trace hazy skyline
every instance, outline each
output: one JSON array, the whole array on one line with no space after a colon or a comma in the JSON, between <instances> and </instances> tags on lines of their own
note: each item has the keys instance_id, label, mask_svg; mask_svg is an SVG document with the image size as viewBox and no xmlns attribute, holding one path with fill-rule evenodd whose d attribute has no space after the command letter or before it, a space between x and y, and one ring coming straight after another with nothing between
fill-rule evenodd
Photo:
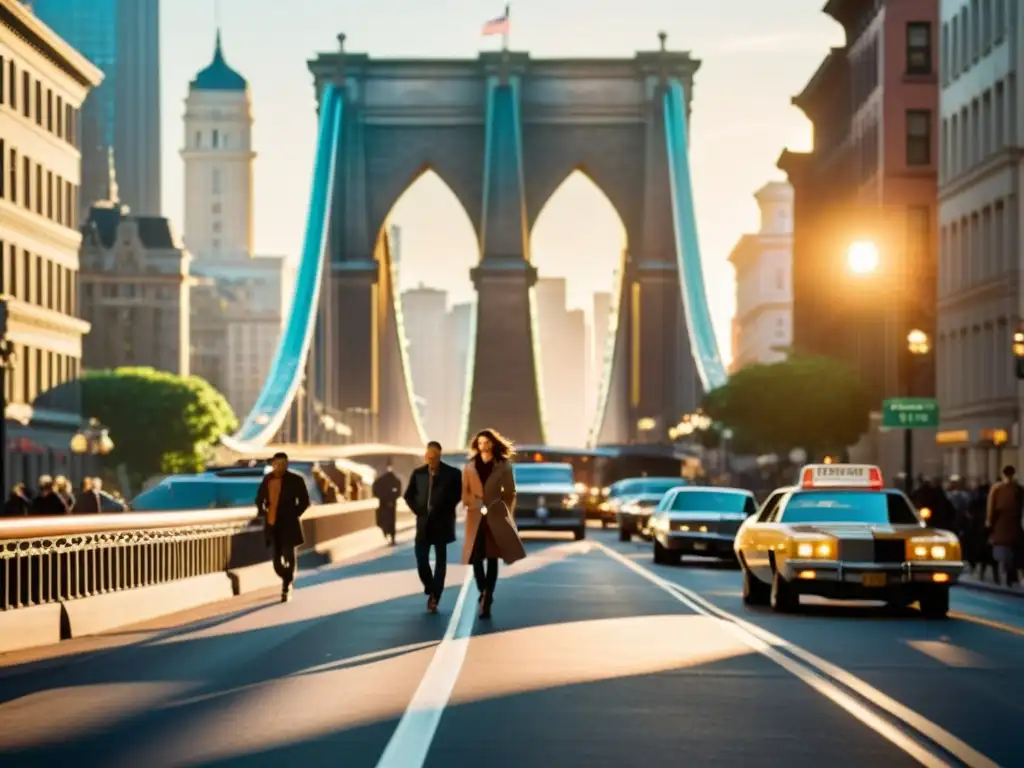
<instances>
[{"instance_id":1,"label":"hazy skyline","mask_svg":"<svg viewBox=\"0 0 1024 768\"><path fill-rule=\"evenodd\" d=\"M689 50L702 64L694 86L691 159L705 275L718 338L725 357L729 359L730 323L735 304L734 280L726 258L739 236L759 225L752 193L770 179L784 177L774 164L783 147L809 148L810 125L789 102L815 71L830 45L842 42L842 29L820 12L824 0L735 0L714 5L693 0L632 0L626 16L618 3L601 9L580 0L526 0L512 5L511 48L539 57L632 57L637 50L656 50L658 30L667 31L670 50ZM438 0L426 5L404 0L376 0L353 15L339 14L337 4L324 0L281 3L276 0L221 0L219 14L210 0L174 0L161 7L163 172L165 213L183 230L182 112L189 81L211 58L218 14L227 60L250 81L254 105L256 251L295 257L301 248L315 139L315 97L306 61L337 47L337 34L346 33L346 49L379 57L475 58L480 51L500 48L500 38L481 38L481 23L500 13L505 3L474 0ZM589 311L593 291L610 289L613 271L621 257L624 233L610 203L595 186L578 173L566 181L541 213L530 236L534 262L543 275L568 277L570 305ZM474 297L468 273L476 258L476 236L453 194L434 175L426 175L399 199L392 217L403 229L402 289L422 283L445 288L455 303Z\"/></svg>"}]
</instances>

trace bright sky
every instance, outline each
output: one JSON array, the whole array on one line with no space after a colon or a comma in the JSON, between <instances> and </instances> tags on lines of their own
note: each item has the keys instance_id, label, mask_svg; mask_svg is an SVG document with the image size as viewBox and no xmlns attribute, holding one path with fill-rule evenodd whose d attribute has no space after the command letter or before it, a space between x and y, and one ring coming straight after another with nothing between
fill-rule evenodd
<instances>
[{"instance_id":1,"label":"bright sky","mask_svg":"<svg viewBox=\"0 0 1024 768\"><path fill-rule=\"evenodd\" d=\"M727 357L736 289L727 256L741 234L758 228L757 209L751 193L772 178L785 178L774 166L781 149L810 147L810 125L790 103L816 69L829 47L842 41L842 29L819 11L825 0L588 0L522 0L512 3L511 47L538 57L632 57L637 50L657 50L659 29L667 32L669 49L690 51L703 62L695 82L691 138L691 159L706 283L723 354ZM347 33L346 49L382 57L475 57L479 51L500 47L500 38L481 38L481 23L501 13L505 3L491 0L381 0L349 5L332 0L219 0L226 57L250 82L254 98L256 166L256 242L259 253L296 255L301 248L315 138L315 99L306 62L319 52L336 50L338 32ZM541 213L531 237L534 261L542 275L567 277L570 305L590 310L592 292L609 289L623 243L622 226L603 193L578 174L564 184ZM474 295L468 272L477 257L475 235L455 198L436 177L426 175L399 199L392 217L403 229L403 288L422 282L449 290L451 302L469 300ZM162 2L162 110L165 212L181 227L183 204L181 149L183 103L190 79L211 59L216 18L215 4L207 0L175 0Z\"/></svg>"}]
</instances>

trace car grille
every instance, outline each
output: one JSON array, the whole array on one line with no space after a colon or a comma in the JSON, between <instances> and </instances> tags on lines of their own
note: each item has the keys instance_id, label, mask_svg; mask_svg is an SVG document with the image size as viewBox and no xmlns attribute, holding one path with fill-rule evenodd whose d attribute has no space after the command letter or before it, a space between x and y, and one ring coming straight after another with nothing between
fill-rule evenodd
<instances>
[{"instance_id":1,"label":"car grille","mask_svg":"<svg viewBox=\"0 0 1024 768\"><path fill-rule=\"evenodd\" d=\"M906 546L904 540L900 539L875 539L874 546L875 562L882 563L903 563L906 559Z\"/></svg>"}]
</instances>

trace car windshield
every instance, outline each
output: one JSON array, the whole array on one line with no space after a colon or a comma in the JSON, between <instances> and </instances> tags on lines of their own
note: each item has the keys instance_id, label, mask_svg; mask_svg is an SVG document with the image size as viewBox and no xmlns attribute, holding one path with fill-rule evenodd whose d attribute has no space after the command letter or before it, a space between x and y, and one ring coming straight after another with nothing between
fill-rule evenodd
<instances>
[{"instance_id":1,"label":"car windshield","mask_svg":"<svg viewBox=\"0 0 1024 768\"><path fill-rule=\"evenodd\" d=\"M920 521L906 499L900 494L875 491L811 491L795 493L788 501L780 517L780 522L788 524L815 523L853 523L873 525L919 525Z\"/></svg>"},{"instance_id":2,"label":"car windshield","mask_svg":"<svg viewBox=\"0 0 1024 768\"><path fill-rule=\"evenodd\" d=\"M647 494L663 494L674 488L685 486L687 482L682 478L637 478L618 482L611 487L609 495L613 497Z\"/></svg>"},{"instance_id":3,"label":"car windshield","mask_svg":"<svg viewBox=\"0 0 1024 768\"><path fill-rule=\"evenodd\" d=\"M168 511L222 508L237 508L255 505L255 497L262 478L247 478L243 480L219 481L172 481L161 484L138 495L130 504L133 511Z\"/></svg>"},{"instance_id":4,"label":"car windshield","mask_svg":"<svg viewBox=\"0 0 1024 768\"><path fill-rule=\"evenodd\" d=\"M572 485L574 481L571 466L531 464L515 465L514 470L516 484L553 484Z\"/></svg>"},{"instance_id":5,"label":"car windshield","mask_svg":"<svg viewBox=\"0 0 1024 768\"><path fill-rule=\"evenodd\" d=\"M669 508L670 512L731 513L751 514L757 509L754 500L745 494L732 492L700 491L694 491L688 492L684 490L676 494Z\"/></svg>"}]
</instances>

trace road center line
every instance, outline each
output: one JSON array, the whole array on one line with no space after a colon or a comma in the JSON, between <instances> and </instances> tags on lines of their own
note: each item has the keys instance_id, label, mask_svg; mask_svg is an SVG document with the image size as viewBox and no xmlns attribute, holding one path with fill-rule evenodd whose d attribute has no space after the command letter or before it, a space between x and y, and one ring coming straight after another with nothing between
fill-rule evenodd
<instances>
[{"instance_id":1,"label":"road center line","mask_svg":"<svg viewBox=\"0 0 1024 768\"><path fill-rule=\"evenodd\" d=\"M377 768L421 768L425 762L440 720L459 676L466 655L475 618L477 591L472 571L468 568L445 633L419 685L379 761Z\"/></svg>"},{"instance_id":2,"label":"road center line","mask_svg":"<svg viewBox=\"0 0 1024 768\"><path fill-rule=\"evenodd\" d=\"M971 622L983 626L1024 637L1024 629L1002 622L977 615L950 611L949 616L956 619Z\"/></svg>"},{"instance_id":3,"label":"road center line","mask_svg":"<svg viewBox=\"0 0 1024 768\"><path fill-rule=\"evenodd\" d=\"M841 707L865 725L929 768L939 768L951 765L946 759L927 749L898 728L837 686L838 682L881 710L890 714L973 768L1000 768L997 764L956 737L912 710L897 702L853 675L789 642L713 605L691 590L669 581L604 544L598 543L607 555L659 587L696 612L719 620L749 646L782 667ZM797 658L799 662L781 653L780 648Z\"/></svg>"}]
</instances>

